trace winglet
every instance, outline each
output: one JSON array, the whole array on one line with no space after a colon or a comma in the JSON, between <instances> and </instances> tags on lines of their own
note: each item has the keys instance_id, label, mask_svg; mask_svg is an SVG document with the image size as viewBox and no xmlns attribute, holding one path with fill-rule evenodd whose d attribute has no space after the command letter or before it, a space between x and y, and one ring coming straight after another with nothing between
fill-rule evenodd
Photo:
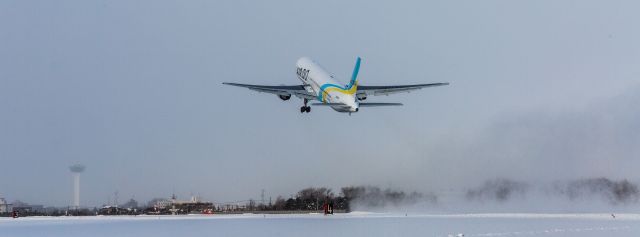
<instances>
[{"instance_id":1,"label":"winglet","mask_svg":"<svg viewBox=\"0 0 640 237\"><path fill-rule=\"evenodd\" d=\"M348 88L349 89L355 85L356 87L357 85L357 76L359 71L361 60L360 56L359 58L358 56L356 62L353 72Z\"/></svg>"}]
</instances>

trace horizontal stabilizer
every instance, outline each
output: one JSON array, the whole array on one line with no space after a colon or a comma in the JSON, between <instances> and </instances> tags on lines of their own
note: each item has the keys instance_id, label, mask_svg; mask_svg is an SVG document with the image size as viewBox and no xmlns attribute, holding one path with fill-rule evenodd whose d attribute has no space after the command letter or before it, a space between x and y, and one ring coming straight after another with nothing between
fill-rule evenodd
<instances>
[{"instance_id":1,"label":"horizontal stabilizer","mask_svg":"<svg viewBox=\"0 0 640 237\"><path fill-rule=\"evenodd\" d=\"M372 107L391 106L403 106L403 104L401 103L359 103L359 107ZM340 103L314 103L311 105L318 106L347 106L347 105Z\"/></svg>"},{"instance_id":2,"label":"horizontal stabilizer","mask_svg":"<svg viewBox=\"0 0 640 237\"><path fill-rule=\"evenodd\" d=\"M362 107L371 107L388 106L401 106L404 104L400 103L360 103L359 106Z\"/></svg>"},{"instance_id":3,"label":"horizontal stabilizer","mask_svg":"<svg viewBox=\"0 0 640 237\"><path fill-rule=\"evenodd\" d=\"M346 106L345 104L341 103L314 103L311 105L318 106Z\"/></svg>"}]
</instances>

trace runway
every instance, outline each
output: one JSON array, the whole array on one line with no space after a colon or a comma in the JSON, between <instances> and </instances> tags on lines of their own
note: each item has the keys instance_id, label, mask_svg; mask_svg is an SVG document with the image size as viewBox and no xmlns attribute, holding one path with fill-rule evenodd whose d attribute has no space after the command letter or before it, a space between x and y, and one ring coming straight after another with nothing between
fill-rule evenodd
<instances>
[{"instance_id":1,"label":"runway","mask_svg":"<svg viewBox=\"0 0 640 237\"><path fill-rule=\"evenodd\" d=\"M315 214L270 215L254 214L220 215L154 216L105 216L83 217L30 217L14 219L0 217L0 236L152 236L156 237L175 236L368 236L528 236L640 236L640 214L616 214L614 219L610 213L576 214L487 213L479 214L451 214L371 213L357 212L330 216Z\"/></svg>"}]
</instances>

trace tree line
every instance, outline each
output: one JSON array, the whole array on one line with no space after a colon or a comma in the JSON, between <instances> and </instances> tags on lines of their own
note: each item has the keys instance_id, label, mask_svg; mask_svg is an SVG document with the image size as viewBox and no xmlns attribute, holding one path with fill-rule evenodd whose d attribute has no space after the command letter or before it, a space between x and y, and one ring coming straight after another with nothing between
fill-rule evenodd
<instances>
[{"instance_id":1,"label":"tree line","mask_svg":"<svg viewBox=\"0 0 640 237\"><path fill-rule=\"evenodd\" d=\"M323 204L333 204L334 209L349 213L355 205L373 208L414 203L426 200L430 202L436 202L437 198L433 195L426 195L416 192L407 193L400 191L389 189L383 189L373 186L348 186L340 189L340 191L337 195L332 189L324 187L311 187L300 190L289 198L278 197L274 203L254 205L256 206L249 205L249 209L261 211L316 211L322 209Z\"/></svg>"}]
</instances>

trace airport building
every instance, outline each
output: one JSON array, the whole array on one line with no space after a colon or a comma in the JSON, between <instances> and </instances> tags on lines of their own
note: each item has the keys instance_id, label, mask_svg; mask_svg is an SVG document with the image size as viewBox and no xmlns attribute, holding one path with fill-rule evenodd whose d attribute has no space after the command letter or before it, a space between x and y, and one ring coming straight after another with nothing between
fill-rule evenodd
<instances>
[{"instance_id":1,"label":"airport building","mask_svg":"<svg viewBox=\"0 0 640 237\"><path fill-rule=\"evenodd\" d=\"M0 214L8 213L13 211L12 206L12 204L10 204L2 197L0 197Z\"/></svg>"},{"instance_id":2,"label":"airport building","mask_svg":"<svg viewBox=\"0 0 640 237\"><path fill-rule=\"evenodd\" d=\"M212 202L202 202L196 197L192 195L191 199L186 201L178 200L175 195L172 195L172 198L158 201L151 207L144 211L148 214L179 214L202 213L212 213L215 208Z\"/></svg>"},{"instance_id":3,"label":"airport building","mask_svg":"<svg viewBox=\"0 0 640 237\"><path fill-rule=\"evenodd\" d=\"M33 205L19 201L14 201L12 207L13 211L16 211L20 213L44 213L45 209L43 205Z\"/></svg>"}]
</instances>

